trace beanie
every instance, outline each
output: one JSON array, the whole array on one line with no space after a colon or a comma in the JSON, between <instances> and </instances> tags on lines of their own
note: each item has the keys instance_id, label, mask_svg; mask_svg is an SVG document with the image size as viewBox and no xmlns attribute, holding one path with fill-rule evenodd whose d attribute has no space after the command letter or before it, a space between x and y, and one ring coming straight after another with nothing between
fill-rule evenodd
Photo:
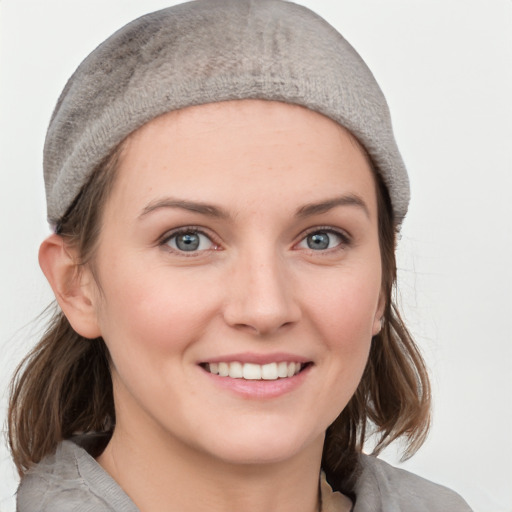
<instances>
[{"instance_id":1,"label":"beanie","mask_svg":"<svg viewBox=\"0 0 512 512\"><path fill-rule=\"evenodd\" d=\"M409 200L409 184L406 170L394 139L388 106L381 90L371 72L352 46L327 22L305 7L283 0L197 0L173 6L141 17L120 29L98 47L83 61L67 83L57 103L50 122L44 146L44 171L48 218L51 224L58 224L71 207L93 171L129 134L161 114L190 106L237 99L265 99L300 105L327 116L349 130L365 148L388 190L391 200L395 225L399 226L405 216Z\"/></svg>"}]
</instances>

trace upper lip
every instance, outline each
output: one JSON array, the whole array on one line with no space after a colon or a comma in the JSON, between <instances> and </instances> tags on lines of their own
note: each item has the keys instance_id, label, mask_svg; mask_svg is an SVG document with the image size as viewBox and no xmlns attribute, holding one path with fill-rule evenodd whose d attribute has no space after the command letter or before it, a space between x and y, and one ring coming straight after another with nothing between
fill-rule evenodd
<instances>
[{"instance_id":1,"label":"upper lip","mask_svg":"<svg viewBox=\"0 0 512 512\"><path fill-rule=\"evenodd\" d=\"M305 357L289 353L273 353L269 354L247 353L237 353L235 354L228 354L210 358L200 361L200 364L209 363L217 363L224 362L228 363L232 362L249 363L262 365L271 363L288 362L308 363L312 361Z\"/></svg>"}]
</instances>

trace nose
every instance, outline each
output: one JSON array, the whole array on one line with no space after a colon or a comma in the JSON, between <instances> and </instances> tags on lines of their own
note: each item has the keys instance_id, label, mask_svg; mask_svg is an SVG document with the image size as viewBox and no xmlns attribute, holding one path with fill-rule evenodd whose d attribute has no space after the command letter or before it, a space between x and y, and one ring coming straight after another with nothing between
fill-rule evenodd
<instances>
[{"instance_id":1,"label":"nose","mask_svg":"<svg viewBox=\"0 0 512 512\"><path fill-rule=\"evenodd\" d=\"M268 336L276 333L285 328L297 323L301 316L301 310L295 296L293 282L290 278L284 261L274 254L264 254L261 251L239 258L226 284L227 298L224 309L224 319L232 327L262 336Z\"/></svg>"}]
</instances>

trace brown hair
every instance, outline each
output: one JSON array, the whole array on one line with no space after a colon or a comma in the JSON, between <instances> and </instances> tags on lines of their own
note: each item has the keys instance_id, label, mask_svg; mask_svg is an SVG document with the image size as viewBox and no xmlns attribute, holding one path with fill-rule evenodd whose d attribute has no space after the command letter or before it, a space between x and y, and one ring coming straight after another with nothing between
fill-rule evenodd
<instances>
[{"instance_id":1,"label":"brown hair","mask_svg":"<svg viewBox=\"0 0 512 512\"><path fill-rule=\"evenodd\" d=\"M41 340L23 360L17 368L12 378L8 414L8 438L14 462L21 476L32 466L46 455L54 452L59 442L79 432L103 431L112 427L115 422L113 394L108 352L103 339L87 339L75 332L57 305L55 311ZM69 245L77 248L80 256L79 266L89 263L94 255L99 236L103 209L113 185L122 148L122 143L112 154L97 166L88 182L56 228L56 232L65 239Z\"/></svg>"},{"instance_id":2,"label":"brown hair","mask_svg":"<svg viewBox=\"0 0 512 512\"><path fill-rule=\"evenodd\" d=\"M406 456L412 455L424 441L429 427L430 401L430 387L425 365L392 300L393 289L396 279L395 245L396 233L389 194L379 175L374 173L376 179L383 286L386 302L381 332L373 338L368 363L356 392L340 415L327 430L322 459L322 466L330 483L337 490L350 495L356 477L357 459L369 434L377 435L376 453L402 435L407 439ZM115 414L108 352L102 339L87 339L75 333L63 313L58 310L42 339L18 367L12 382L8 418L9 440L14 461L21 476L33 464L55 450L59 442L78 433L114 430ZM122 149L122 144L111 156L99 165L58 228L59 234L79 250L81 266L91 261L101 228L102 212L115 178L117 165Z\"/></svg>"},{"instance_id":3,"label":"brown hair","mask_svg":"<svg viewBox=\"0 0 512 512\"><path fill-rule=\"evenodd\" d=\"M396 282L396 232L389 195L380 175L374 171L377 192L378 224L382 271L382 289L386 299L381 331L373 337L368 361L360 383L355 393L343 411L327 430L322 458L322 466L329 482L334 488L350 496L357 476L357 458L370 434L376 438L376 444L372 454L377 454L398 438L405 437L406 441L403 459L411 457L423 444L430 426L431 394L429 378L424 361L419 350L407 329L393 300L393 293Z\"/></svg>"}]
</instances>

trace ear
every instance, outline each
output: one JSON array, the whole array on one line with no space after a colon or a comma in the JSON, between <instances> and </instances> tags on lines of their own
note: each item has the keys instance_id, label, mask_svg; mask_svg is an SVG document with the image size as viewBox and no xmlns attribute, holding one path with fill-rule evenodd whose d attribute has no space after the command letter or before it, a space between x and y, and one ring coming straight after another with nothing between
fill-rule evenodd
<instances>
[{"instance_id":1,"label":"ear","mask_svg":"<svg viewBox=\"0 0 512 512\"><path fill-rule=\"evenodd\" d=\"M384 292L381 290L379 297L377 308L375 315L374 320L372 331L372 336L377 335L381 331L383 323L383 319L386 305L386 300Z\"/></svg>"},{"instance_id":2,"label":"ear","mask_svg":"<svg viewBox=\"0 0 512 512\"><path fill-rule=\"evenodd\" d=\"M74 330L83 337L92 339L101 335L97 319L95 306L95 292L97 288L91 272L86 268L80 268L77 263L79 258L75 250L69 247L61 236L53 234L41 243L39 254L39 264L50 285L61 308Z\"/></svg>"}]
</instances>

